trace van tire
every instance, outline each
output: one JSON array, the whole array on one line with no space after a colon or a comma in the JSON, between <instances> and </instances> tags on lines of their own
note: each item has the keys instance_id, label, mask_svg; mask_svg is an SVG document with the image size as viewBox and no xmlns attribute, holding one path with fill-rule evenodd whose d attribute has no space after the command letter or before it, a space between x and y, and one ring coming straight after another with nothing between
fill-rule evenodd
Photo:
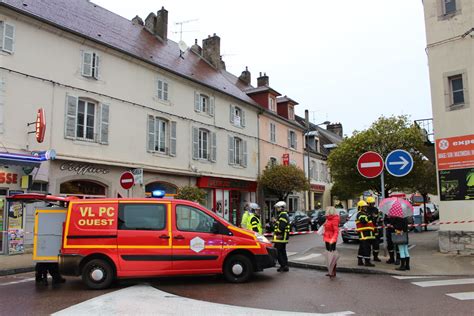
<instances>
[{"instance_id":1,"label":"van tire","mask_svg":"<svg viewBox=\"0 0 474 316\"><path fill-rule=\"evenodd\" d=\"M239 254L235 254L237 255L233 255L225 261L223 269L223 273L226 280L232 283L244 283L249 279L253 272L253 266L251 260L247 256Z\"/></svg>"},{"instance_id":2,"label":"van tire","mask_svg":"<svg viewBox=\"0 0 474 316\"><path fill-rule=\"evenodd\" d=\"M96 290L105 289L111 285L115 278L114 271L110 263L105 260L101 259L93 259L85 264L82 270L82 279L88 288ZM100 277L100 279L94 279L94 272L96 273L95 278Z\"/></svg>"}]
</instances>

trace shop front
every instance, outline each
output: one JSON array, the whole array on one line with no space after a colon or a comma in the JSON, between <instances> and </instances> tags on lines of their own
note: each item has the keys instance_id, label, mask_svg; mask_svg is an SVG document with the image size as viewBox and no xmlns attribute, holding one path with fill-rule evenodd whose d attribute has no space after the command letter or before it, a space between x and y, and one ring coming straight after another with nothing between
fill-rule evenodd
<instances>
[{"instance_id":1,"label":"shop front","mask_svg":"<svg viewBox=\"0 0 474 316\"><path fill-rule=\"evenodd\" d=\"M218 215L235 225L239 226L245 204L247 203L256 201L256 195L257 183L253 181L246 181L234 179L203 176L198 178L196 184L200 188L205 190L208 194L208 207Z\"/></svg>"},{"instance_id":2,"label":"shop front","mask_svg":"<svg viewBox=\"0 0 474 316\"><path fill-rule=\"evenodd\" d=\"M310 191L310 205L309 210L311 210L320 209L324 207L323 198L324 193L326 188L325 185L315 184L311 184Z\"/></svg>"}]
</instances>

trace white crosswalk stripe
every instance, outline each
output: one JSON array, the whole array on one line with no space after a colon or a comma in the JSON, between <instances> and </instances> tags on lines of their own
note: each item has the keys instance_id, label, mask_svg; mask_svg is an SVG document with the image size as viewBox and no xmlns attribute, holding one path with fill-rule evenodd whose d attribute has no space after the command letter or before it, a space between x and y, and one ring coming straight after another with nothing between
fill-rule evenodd
<instances>
[{"instance_id":1,"label":"white crosswalk stripe","mask_svg":"<svg viewBox=\"0 0 474 316\"><path fill-rule=\"evenodd\" d=\"M434 280L425 281L409 282L412 284L423 288L436 287L446 287L453 286L474 284L474 278L462 278L454 279L450 279ZM461 292L457 293L446 293L447 296L460 300L464 301L469 300L474 300L474 292ZM391 276L394 278L401 280L423 279L436 278L433 276Z\"/></svg>"},{"instance_id":2,"label":"white crosswalk stripe","mask_svg":"<svg viewBox=\"0 0 474 316\"><path fill-rule=\"evenodd\" d=\"M321 254L317 253L315 254L311 254L301 257L294 259L300 261L304 261L315 258L321 256Z\"/></svg>"},{"instance_id":3,"label":"white crosswalk stripe","mask_svg":"<svg viewBox=\"0 0 474 316\"><path fill-rule=\"evenodd\" d=\"M298 253L299 252L287 252L287 256L292 256Z\"/></svg>"}]
</instances>

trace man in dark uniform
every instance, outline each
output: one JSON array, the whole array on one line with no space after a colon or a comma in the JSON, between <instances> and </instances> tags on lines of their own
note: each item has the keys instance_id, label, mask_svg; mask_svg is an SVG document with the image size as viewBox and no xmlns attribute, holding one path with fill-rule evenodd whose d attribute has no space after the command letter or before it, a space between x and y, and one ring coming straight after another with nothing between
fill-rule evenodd
<instances>
[{"instance_id":1,"label":"man in dark uniform","mask_svg":"<svg viewBox=\"0 0 474 316\"><path fill-rule=\"evenodd\" d=\"M290 222L288 214L286 211L286 203L283 201L278 201L274 206L277 213L278 217L276 221L273 235L273 239L274 247L278 250L277 259L280 266L277 270L279 272L289 272L287 254L286 250L286 246L288 242L290 229Z\"/></svg>"},{"instance_id":2,"label":"man in dark uniform","mask_svg":"<svg viewBox=\"0 0 474 316\"><path fill-rule=\"evenodd\" d=\"M374 234L375 238L372 240L372 244L373 262L379 262L381 261L378 256L379 255L380 241L381 237L383 234L383 227L382 229L383 221L382 216L378 209L375 205L375 199L370 195L367 199L368 208L367 206L367 213L375 227Z\"/></svg>"},{"instance_id":3,"label":"man in dark uniform","mask_svg":"<svg viewBox=\"0 0 474 316\"><path fill-rule=\"evenodd\" d=\"M375 239L374 232L374 226L370 218L367 213L367 203L362 200L357 203L358 211L356 219L356 229L358 233L359 237L358 265L361 266L363 265L371 267L376 266L370 262L371 254L370 252L372 240Z\"/></svg>"}]
</instances>

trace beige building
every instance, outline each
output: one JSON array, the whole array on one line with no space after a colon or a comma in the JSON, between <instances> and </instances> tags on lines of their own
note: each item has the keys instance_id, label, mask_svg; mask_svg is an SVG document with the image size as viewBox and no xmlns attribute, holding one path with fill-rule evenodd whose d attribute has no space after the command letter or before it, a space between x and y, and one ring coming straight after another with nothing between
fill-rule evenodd
<instances>
[{"instance_id":1,"label":"beige building","mask_svg":"<svg viewBox=\"0 0 474 316\"><path fill-rule=\"evenodd\" d=\"M434 128L436 143L436 155L440 196L440 221L442 222L439 235L441 251L474 255L474 107L473 93L474 89L474 30L473 26L474 12L474 2L470 0L423 0L425 16L427 43L426 51L428 56L430 75ZM462 223L452 223L456 221Z\"/></svg>"}]
</instances>

